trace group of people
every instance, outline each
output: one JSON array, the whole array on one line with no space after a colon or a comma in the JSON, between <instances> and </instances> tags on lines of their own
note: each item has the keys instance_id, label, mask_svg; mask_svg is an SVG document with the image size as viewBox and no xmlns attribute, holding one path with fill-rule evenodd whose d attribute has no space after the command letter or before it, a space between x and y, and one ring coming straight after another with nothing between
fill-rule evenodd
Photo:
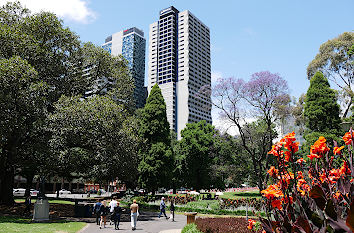
<instances>
[{"instance_id":1,"label":"group of people","mask_svg":"<svg viewBox=\"0 0 354 233\"><path fill-rule=\"evenodd\" d=\"M100 229L106 227L107 216L109 215L110 219L110 226L113 223L115 227L115 230L119 230L119 226L122 212L125 210L120 207L120 203L115 198L109 203L108 207L105 200L95 203L93 211L96 217L96 223ZM137 220L139 213L139 206L134 199L130 207L131 219L131 224L132 230L136 230ZM158 216L159 219L163 213L166 219L170 219L174 222L174 211L175 209L173 201L171 201L170 209L171 213L170 217L167 217L166 212L166 205L164 201L165 199L163 196L160 203L160 212Z\"/></svg>"},{"instance_id":2,"label":"group of people","mask_svg":"<svg viewBox=\"0 0 354 233\"><path fill-rule=\"evenodd\" d=\"M124 209L120 207L120 203L115 198L109 203L108 207L105 200L95 203L93 211L96 217L96 224L99 225L100 230L103 226L104 229L106 226L107 219L107 215L109 215L110 219L110 226L113 223L115 227L115 230L119 230L119 227L121 215L124 210ZM135 200L134 200L130 207L131 213L131 222L132 230L136 229L137 218L139 214L138 209L139 211L139 207Z\"/></svg>"}]
</instances>

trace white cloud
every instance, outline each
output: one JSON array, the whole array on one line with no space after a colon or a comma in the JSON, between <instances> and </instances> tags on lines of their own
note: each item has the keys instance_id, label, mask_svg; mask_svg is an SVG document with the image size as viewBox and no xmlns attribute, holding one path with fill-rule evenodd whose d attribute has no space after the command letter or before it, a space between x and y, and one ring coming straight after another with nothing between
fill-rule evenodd
<instances>
[{"instance_id":1,"label":"white cloud","mask_svg":"<svg viewBox=\"0 0 354 233\"><path fill-rule=\"evenodd\" d=\"M88 2L84 0L19 0L21 4L29 9L34 13L40 12L41 10L55 13L58 17L80 23L88 23L92 21L96 18L96 14L88 6ZM0 0L0 5L5 5L8 0ZM16 0L9 0L14 2Z\"/></svg>"}]
</instances>

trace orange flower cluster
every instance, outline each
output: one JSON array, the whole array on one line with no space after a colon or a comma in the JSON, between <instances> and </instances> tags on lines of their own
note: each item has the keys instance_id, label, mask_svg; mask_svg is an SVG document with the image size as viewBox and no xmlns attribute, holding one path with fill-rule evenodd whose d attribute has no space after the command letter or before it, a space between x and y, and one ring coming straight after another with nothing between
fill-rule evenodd
<instances>
[{"instance_id":1,"label":"orange flower cluster","mask_svg":"<svg viewBox=\"0 0 354 233\"><path fill-rule=\"evenodd\" d=\"M341 150L345 147L343 146L339 147L334 147L333 150L334 155L340 155L341 154Z\"/></svg>"},{"instance_id":2,"label":"orange flower cluster","mask_svg":"<svg viewBox=\"0 0 354 233\"><path fill-rule=\"evenodd\" d=\"M299 149L299 142L295 142L296 140L295 136L295 132L293 130L293 132L288 134L284 136L284 138L279 141L284 144L284 148L293 153L296 153Z\"/></svg>"},{"instance_id":3,"label":"orange flower cluster","mask_svg":"<svg viewBox=\"0 0 354 233\"><path fill-rule=\"evenodd\" d=\"M311 147L310 151L310 155L306 155L312 160L315 158L321 158L326 153L330 150L328 146L327 148L326 141L326 140L322 135Z\"/></svg>"},{"instance_id":4,"label":"orange flower cluster","mask_svg":"<svg viewBox=\"0 0 354 233\"><path fill-rule=\"evenodd\" d=\"M291 154L297 152L299 149L299 142L295 142L295 131L284 136L279 142L272 146L271 152L270 150L268 153L268 154L272 154L277 157L283 158L285 162L289 162L291 159ZM283 147L287 150L281 150L282 148Z\"/></svg>"},{"instance_id":5,"label":"orange flower cluster","mask_svg":"<svg viewBox=\"0 0 354 233\"><path fill-rule=\"evenodd\" d=\"M279 172L278 169L277 169L273 166L271 166L271 167L267 172L270 176L274 178L277 177Z\"/></svg>"},{"instance_id":6,"label":"orange flower cluster","mask_svg":"<svg viewBox=\"0 0 354 233\"><path fill-rule=\"evenodd\" d=\"M351 174L351 171L346 161L343 161L343 163L342 167L338 169L334 169L330 170L328 176L327 175L324 169L322 169L322 173L320 175L320 179L322 183L327 182L331 184L333 184L337 182L338 180L339 179L344 176L344 177Z\"/></svg>"},{"instance_id":7,"label":"orange flower cluster","mask_svg":"<svg viewBox=\"0 0 354 233\"><path fill-rule=\"evenodd\" d=\"M253 229L253 227L256 223L256 221L251 219L248 220L248 224L247 228L251 230Z\"/></svg>"},{"instance_id":8,"label":"orange flower cluster","mask_svg":"<svg viewBox=\"0 0 354 233\"><path fill-rule=\"evenodd\" d=\"M354 137L354 133L352 132L347 132L343 137L343 139L346 145L351 145L352 142Z\"/></svg>"},{"instance_id":9,"label":"orange flower cluster","mask_svg":"<svg viewBox=\"0 0 354 233\"><path fill-rule=\"evenodd\" d=\"M279 197L283 197L283 193L280 188L277 184L272 184L274 185L269 185L267 189L261 191L261 192L268 200L272 200Z\"/></svg>"}]
</instances>

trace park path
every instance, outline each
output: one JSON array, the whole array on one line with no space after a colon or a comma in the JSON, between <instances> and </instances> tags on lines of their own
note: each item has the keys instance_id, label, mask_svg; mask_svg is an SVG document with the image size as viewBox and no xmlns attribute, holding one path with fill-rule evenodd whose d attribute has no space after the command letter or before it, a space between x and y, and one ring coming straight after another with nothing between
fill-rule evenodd
<instances>
[{"instance_id":1,"label":"park path","mask_svg":"<svg viewBox=\"0 0 354 233\"><path fill-rule=\"evenodd\" d=\"M114 230L114 225L111 225L107 222L106 228L100 229L96 223L89 223L88 226L83 229L80 233L93 233L100 232L104 233L113 232L118 232L123 233L127 232L146 233L180 233L182 228L186 225L186 216L182 215L175 215L175 221L167 220L163 217L159 218L157 217L158 213L142 212L138 219L137 225L137 229L134 231L131 230L130 220L129 222L128 219L129 215L122 218L122 221L119 226L120 230Z\"/></svg>"}]
</instances>

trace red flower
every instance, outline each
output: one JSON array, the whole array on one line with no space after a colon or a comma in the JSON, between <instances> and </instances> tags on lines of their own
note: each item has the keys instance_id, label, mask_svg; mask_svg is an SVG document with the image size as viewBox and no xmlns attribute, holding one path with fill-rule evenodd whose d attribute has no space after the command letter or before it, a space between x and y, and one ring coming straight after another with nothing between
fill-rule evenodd
<instances>
[{"instance_id":1,"label":"red flower","mask_svg":"<svg viewBox=\"0 0 354 233\"><path fill-rule=\"evenodd\" d=\"M271 204L273 208L278 208L276 209L282 210L282 201L280 200L276 200L278 199L271 201Z\"/></svg>"},{"instance_id":2,"label":"red flower","mask_svg":"<svg viewBox=\"0 0 354 233\"><path fill-rule=\"evenodd\" d=\"M269 185L267 189L261 191L261 192L266 198L270 200L271 199L277 198L279 197L283 197L283 195L282 191L281 191L279 186L276 184L272 185Z\"/></svg>"},{"instance_id":3,"label":"red flower","mask_svg":"<svg viewBox=\"0 0 354 233\"><path fill-rule=\"evenodd\" d=\"M322 157L316 154L311 153L310 155L307 155L308 158L312 160L315 158L319 158Z\"/></svg>"},{"instance_id":4,"label":"red flower","mask_svg":"<svg viewBox=\"0 0 354 233\"><path fill-rule=\"evenodd\" d=\"M340 155L341 154L341 150L345 147L343 146L339 147L334 147L333 149L333 153L336 155Z\"/></svg>"},{"instance_id":5,"label":"red flower","mask_svg":"<svg viewBox=\"0 0 354 233\"><path fill-rule=\"evenodd\" d=\"M301 165L304 163L306 163L306 161L302 158L301 158L296 161L296 162Z\"/></svg>"},{"instance_id":6,"label":"red flower","mask_svg":"<svg viewBox=\"0 0 354 233\"><path fill-rule=\"evenodd\" d=\"M310 153L313 154L317 154L317 156L322 157L323 155L324 154L330 150L328 146L327 148L326 141L326 139L322 136L320 136L318 140L311 146Z\"/></svg>"},{"instance_id":7,"label":"red flower","mask_svg":"<svg viewBox=\"0 0 354 233\"><path fill-rule=\"evenodd\" d=\"M350 145L352 143L353 137L353 133L347 132L343 137L343 139L346 145Z\"/></svg>"},{"instance_id":8,"label":"red flower","mask_svg":"<svg viewBox=\"0 0 354 233\"><path fill-rule=\"evenodd\" d=\"M279 171L278 172L278 168L277 170L274 166L271 166L271 167L267 172L270 176L274 178L275 177L277 176Z\"/></svg>"},{"instance_id":9,"label":"red flower","mask_svg":"<svg viewBox=\"0 0 354 233\"><path fill-rule=\"evenodd\" d=\"M248 220L248 224L247 228L251 230L252 230L254 225L255 225L256 221L251 219Z\"/></svg>"},{"instance_id":10,"label":"red flower","mask_svg":"<svg viewBox=\"0 0 354 233\"><path fill-rule=\"evenodd\" d=\"M347 175L350 175L351 173L351 171L349 167L348 166L348 165L346 161L344 161L342 166L339 170L339 174L340 176L345 175L343 176Z\"/></svg>"}]
</instances>

